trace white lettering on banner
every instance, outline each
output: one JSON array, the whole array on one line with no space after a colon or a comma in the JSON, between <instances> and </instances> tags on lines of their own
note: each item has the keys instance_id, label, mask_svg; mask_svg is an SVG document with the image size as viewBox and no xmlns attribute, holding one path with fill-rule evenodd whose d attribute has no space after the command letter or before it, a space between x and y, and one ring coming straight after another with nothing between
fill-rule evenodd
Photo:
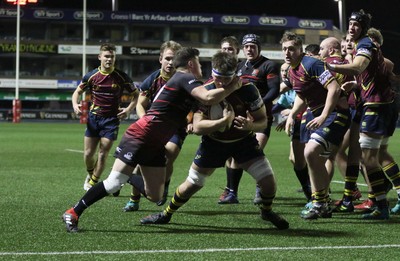
<instances>
[{"instance_id":1,"label":"white lettering on banner","mask_svg":"<svg viewBox=\"0 0 400 261\"><path fill-rule=\"evenodd\" d=\"M37 88L44 89L57 89L57 80L47 80L27 79L20 79L19 82L19 87L22 88L28 88L33 89ZM10 88L14 88L15 86L15 79L0 79L0 87Z\"/></svg>"},{"instance_id":2,"label":"white lettering on banner","mask_svg":"<svg viewBox=\"0 0 400 261\"><path fill-rule=\"evenodd\" d=\"M303 20L299 20L298 24L300 28L304 28L319 29L324 29L326 28L326 24L325 21L321 20L307 20L301 19Z\"/></svg>"},{"instance_id":3,"label":"white lettering on banner","mask_svg":"<svg viewBox=\"0 0 400 261\"><path fill-rule=\"evenodd\" d=\"M61 54L82 54L83 50L83 49L82 45L67 45L61 44L59 45L58 46L58 53ZM89 54L98 54L100 46L98 45L88 45L90 46L86 46L86 53ZM116 54L122 54L122 46L117 45L116 48Z\"/></svg>"}]
</instances>

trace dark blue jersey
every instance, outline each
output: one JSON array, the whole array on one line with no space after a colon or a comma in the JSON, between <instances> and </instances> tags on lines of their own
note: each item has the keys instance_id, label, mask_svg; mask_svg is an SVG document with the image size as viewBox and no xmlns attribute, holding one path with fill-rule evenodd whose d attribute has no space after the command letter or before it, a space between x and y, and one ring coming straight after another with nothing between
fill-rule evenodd
<instances>
[{"instance_id":1,"label":"dark blue jersey","mask_svg":"<svg viewBox=\"0 0 400 261\"><path fill-rule=\"evenodd\" d=\"M391 88L389 78L389 74L382 54L381 49L376 47L369 37L365 37L356 42L356 56L362 56L370 60L370 62L366 69L360 74L357 77L357 82L360 88L361 92L361 100L364 105L369 105L391 103L394 98L394 94Z\"/></svg>"},{"instance_id":2,"label":"dark blue jersey","mask_svg":"<svg viewBox=\"0 0 400 261\"><path fill-rule=\"evenodd\" d=\"M152 102L154 98L162 86L166 85L165 84L169 79L170 78L163 75L162 76L161 69L159 69L150 74L142 83L140 86L141 95L147 97Z\"/></svg>"},{"instance_id":3,"label":"dark blue jersey","mask_svg":"<svg viewBox=\"0 0 400 261\"><path fill-rule=\"evenodd\" d=\"M235 116L239 116L247 117L247 111L251 112L259 110L264 104L258 90L253 83L247 81L243 81L242 87L235 91L224 99L232 106ZM211 137L218 140L225 141L234 141L245 137L249 135L252 131L244 130L239 130L231 126L231 128L223 132L215 132L209 135ZM211 106L199 104L199 111L204 114L208 118L210 118L210 110ZM205 85L208 90L216 88L215 84L213 80L209 80Z\"/></svg>"}]
</instances>

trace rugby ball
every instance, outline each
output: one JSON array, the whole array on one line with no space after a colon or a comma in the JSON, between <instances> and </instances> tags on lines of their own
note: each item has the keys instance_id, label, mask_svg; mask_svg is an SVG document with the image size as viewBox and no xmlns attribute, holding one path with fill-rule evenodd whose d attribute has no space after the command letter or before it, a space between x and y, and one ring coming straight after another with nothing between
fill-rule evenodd
<instances>
[{"instance_id":1,"label":"rugby ball","mask_svg":"<svg viewBox=\"0 0 400 261\"><path fill-rule=\"evenodd\" d=\"M215 120L219 119L223 117L224 103L225 102L220 102L220 103L212 105L211 105L209 113L209 117L211 120Z\"/></svg>"},{"instance_id":2,"label":"rugby ball","mask_svg":"<svg viewBox=\"0 0 400 261\"><path fill-rule=\"evenodd\" d=\"M209 111L209 119L214 120L215 120L219 119L223 117L223 112L224 108L228 106L228 104L225 100L217 104L211 105ZM225 126L217 131L222 132L223 132L229 128Z\"/></svg>"}]
</instances>

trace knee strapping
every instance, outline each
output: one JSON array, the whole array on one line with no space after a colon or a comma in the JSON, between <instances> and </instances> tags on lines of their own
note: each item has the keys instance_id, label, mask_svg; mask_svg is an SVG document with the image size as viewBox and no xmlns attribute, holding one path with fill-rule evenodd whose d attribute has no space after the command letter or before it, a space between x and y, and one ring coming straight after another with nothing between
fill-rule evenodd
<instances>
[{"instance_id":1,"label":"knee strapping","mask_svg":"<svg viewBox=\"0 0 400 261\"><path fill-rule=\"evenodd\" d=\"M187 176L187 181L188 181L193 184L198 186L203 187L205 183L207 176L197 171L192 168L190 168L188 178Z\"/></svg>"},{"instance_id":2,"label":"knee strapping","mask_svg":"<svg viewBox=\"0 0 400 261\"><path fill-rule=\"evenodd\" d=\"M382 141L382 139L379 139L366 136L360 136L359 140L360 146L361 148L368 149L379 149L381 145Z\"/></svg>"},{"instance_id":3,"label":"knee strapping","mask_svg":"<svg viewBox=\"0 0 400 261\"><path fill-rule=\"evenodd\" d=\"M247 171L256 181L257 182L259 181L265 177L272 175L274 175L273 171L269 162L268 159L264 158L253 163L247 170Z\"/></svg>"},{"instance_id":4,"label":"knee strapping","mask_svg":"<svg viewBox=\"0 0 400 261\"><path fill-rule=\"evenodd\" d=\"M321 145L323 147L324 151L324 152L321 153L321 156L325 157L329 157L331 153L331 143L328 141L327 141L322 137L316 133L312 133L310 137L310 141L314 142Z\"/></svg>"},{"instance_id":5,"label":"knee strapping","mask_svg":"<svg viewBox=\"0 0 400 261\"><path fill-rule=\"evenodd\" d=\"M110 194L114 193L121 189L121 186L125 184L128 181L129 177L129 176L117 171L111 171L110 175L103 181L104 186L107 193Z\"/></svg>"}]
</instances>

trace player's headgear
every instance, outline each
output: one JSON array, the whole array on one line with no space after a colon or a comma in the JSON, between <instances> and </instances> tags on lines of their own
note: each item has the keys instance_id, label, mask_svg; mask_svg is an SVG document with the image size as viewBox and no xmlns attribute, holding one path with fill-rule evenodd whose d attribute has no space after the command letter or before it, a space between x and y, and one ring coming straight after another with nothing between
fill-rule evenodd
<instances>
[{"instance_id":1,"label":"player's headgear","mask_svg":"<svg viewBox=\"0 0 400 261\"><path fill-rule=\"evenodd\" d=\"M261 46L260 37L258 35L254 34L247 34L243 37L242 41L242 45L244 45L250 43L256 44L258 47L259 53L261 50Z\"/></svg>"},{"instance_id":2,"label":"player's headgear","mask_svg":"<svg viewBox=\"0 0 400 261\"><path fill-rule=\"evenodd\" d=\"M358 21L356 22L360 23L362 30L362 35L365 35L370 27L371 27L371 15L367 13L364 12L364 10L359 10L361 11L352 12L351 17L350 15L349 21L353 20L354 21Z\"/></svg>"}]
</instances>

